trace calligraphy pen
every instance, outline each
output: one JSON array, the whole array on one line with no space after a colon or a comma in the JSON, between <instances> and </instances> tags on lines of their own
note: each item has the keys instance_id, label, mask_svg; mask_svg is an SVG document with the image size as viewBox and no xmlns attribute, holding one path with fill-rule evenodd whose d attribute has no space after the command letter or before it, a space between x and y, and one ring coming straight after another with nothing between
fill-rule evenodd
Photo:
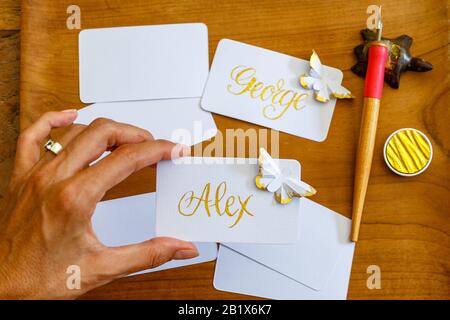
<instances>
[{"instance_id":1,"label":"calligraphy pen","mask_svg":"<svg viewBox=\"0 0 450 320\"><path fill-rule=\"evenodd\" d=\"M366 74L364 93L364 102L359 141L356 158L356 162L353 199L351 240L357 243L362 215L372 162L380 104L384 79L385 64L387 59L388 51L387 45L381 41L382 28L381 13L381 6L378 13L377 26L377 41L372 42L368 50L368 62Z\"/></svg>"}]
</instances>

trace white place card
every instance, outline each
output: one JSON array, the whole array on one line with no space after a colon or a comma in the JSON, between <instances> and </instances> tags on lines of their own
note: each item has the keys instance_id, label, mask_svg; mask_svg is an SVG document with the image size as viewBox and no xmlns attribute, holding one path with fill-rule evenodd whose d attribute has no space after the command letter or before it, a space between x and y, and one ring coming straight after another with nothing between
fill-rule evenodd
<instances>
[{"instance_id":1,"label":"white place card","mask_svg":"<svg viewBox=\"0 0 450 320\"><path fill-rule=\"evenodd\" d=\"M317 101L314 97L314 92L303 88L300 84L299 77L309 72L310 66L309 61L296 58L280 53L224 38L218 45L201 103L202 108L209 111L260 125L301 137L317 141L325 140L329 129L336 101L335 97L324 103ZM341 83L343 76L342 72L335 68L323 66L323 73L336 83Z\"/></svg>"},{"instance_id":2,"label":"white place card","mask_svg":"<svg viewBox=\"0 0 450 320\"><path fill-rule=\"evenodd\" d=\"M217 158L194 158L179 159L180 161L164 161L157 164L157 212L156 233L160 236L170 236L190 241L260 243L295 243L298 237L299 198L294 199L291 203L283 205L276 201L273 193L258 189L255 184L255 177L258 172L258 166L255 159ZM298 161L281 159L279 165L286 175L300 177L300 165Z\"/></svg>"},{"instance_id":3,"label":"white place card","mask_svg":"<svg viewBox=\"0 0 450 320\"><path fill-rule=\"evenodd\" d=\"M302 198L300 202L300 216L299 220L300 232L298 242L292 245L253 245L231 244L221 245L217 259L214 280L215 289L274 299L346 299L351 270L355 244L349 240L351 227L351 220L308 199Z\"/></svg>"},{"instance_id":4,"label":"white place card","mask_svg":"<svg viewBox=\"0 0 450 320\"><path fill-rule=\"evenodd\" d=\"M211 138L216 135L217 129L211 113L205 111L200 108L199 102L199 98L187 98L183 99L168 99L102 103L93 104L78 111L78 116L75 123L87 125L97 118L101 117L111 119L115 121L129 124L142 128L151 132L155 139L164 139L190 146Z\"/></svg>"},{"instance_id":5,"label":"white place card","mask_svg":"<svg viewBox=\"0 0 450 320\"><path fill-rule=\"evenodd\" d=\"M347 236L348 235L350 226L349 219L335 213L331 210L318 204L311 200L306 198L300 198L300 205L299 228L299 239L295 244L289 245L267 245L231 243L224 245L277 271L315 290L323 290L326 286L338 260L341 254L350 243Z\"/></svg>"},{"instance_id":6,"label":"white place card","mask_svg":"<svg viewBox=\"0 0 450 320\"><path fill-rule=\"evenodd\" d=\"M90 29L82 30L79 35L79 59L80 93L81 101L86 103L176 98L201 97L209 70L208 45L208 34L206 25L201 23L190 23L147 26L125 27Z\"/></svg>"}]
</instances>

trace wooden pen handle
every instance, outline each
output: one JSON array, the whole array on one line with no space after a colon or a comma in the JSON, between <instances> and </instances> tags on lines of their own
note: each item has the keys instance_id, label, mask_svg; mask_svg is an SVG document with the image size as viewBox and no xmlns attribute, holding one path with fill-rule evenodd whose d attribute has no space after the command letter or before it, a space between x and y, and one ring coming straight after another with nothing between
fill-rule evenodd
<instances>
[{"instance_id":1,"label":"wooden pen handle","mask_svg":"<svg viewBox=\"0 0 450 320\"><path fill-rule=\"evenodd\" d=\"M376 133L378 118L380 104L380 100L376 98L364 98L364 102L360 134L356 158L355 177L354 182L352 224L351 240L356 242L358 239L360 225L369 178L372 162Z\"/></svg>"},{"instance_id":2,"label":"wooden pen handle","mask_svg":"<svg viewBox=\"0 0 450 320\"><path fill-rule=\"evenodd\" d=\"M368 184L372 162L379 111L384 79L385 64L388 54L388 47L382 42L376 41L369 47L368 58L368 64L364 92L364 102L359 141L357 151L354 184L352 223L351 240L356 242L358 239L361 220Z\"/></svg>"}]
</instances>

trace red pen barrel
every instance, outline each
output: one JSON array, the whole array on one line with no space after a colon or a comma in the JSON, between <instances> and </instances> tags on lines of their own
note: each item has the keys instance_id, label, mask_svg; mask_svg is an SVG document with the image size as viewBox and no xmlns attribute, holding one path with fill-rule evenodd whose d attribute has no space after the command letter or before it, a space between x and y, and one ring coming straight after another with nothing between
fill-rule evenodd
<instances>
[{"instance_id":1,"label":"red pen barrel","mask_svg":"<svg viewBox=\"0 0 450 320\"><path fill-rule=\"evenodd\" d=\"M380 103L384 80L384 75L385 65L388 53L388 49L384 43L376 42L369 48L368 57L368 64L365 83L364 94L364 103L361 124L360 134L356 158L353 199L351 240L355 242L358 241L360 225L372 162Z\"/></svg>"},{"instance_id":2,"label":"red pen barrel","mask_svg":"<svg viewBox=\"0 0 450 320\"><path fill-rule=\"evenodd\" d=\"M385 65L386 63L388 52L388 48L384 44L376 42L369 47L368 58L368 64L366 74L365 86L364 91L364 97L381 99L384 80Z\"/></svg>"}]
</instances>

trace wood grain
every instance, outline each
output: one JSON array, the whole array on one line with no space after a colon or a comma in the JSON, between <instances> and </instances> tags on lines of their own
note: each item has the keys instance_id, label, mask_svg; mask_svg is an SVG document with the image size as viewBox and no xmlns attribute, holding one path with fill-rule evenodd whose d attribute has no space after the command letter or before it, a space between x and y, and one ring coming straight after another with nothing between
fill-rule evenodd
<instances>
[{"instance_id":1,"label":"wood grain","mask_svg":"<svg viewBox=\"0 0 450 320\"><path fill-rule=\"evenodd\" d=\"M447 2L438 0L407 0L403 1L383 1L384 36L393 37L406 33L415 39L412 49L414 55L423 57L434 64L434 71L422 74L408 73L403 75L400 90L395 90L385 86L378 127L372 171L360 233L354 260L348 297L352 299L389 299L450 298L449 152L450 148L449 119L449 44ZM338 101L327 141L319 143L280 133L280 157L301 160L304 179L319 190L314 200L349 217L351 213L354 161L361 117L363 81L349 71L355 61L352 48L361 42L359 30L365 28L367 1L233 1L116 1L78 0L82 15L82 28L104 27L202 21L209 27L209 47L211 60L219 40L226 37L303 58L308 58L313 48L320 54L323 63L342 69L344 73L344 84L356 97L353 101ZM78 31L65 29L67 1L22 1L21 97L21 128L25 128L44 111L83 106L79 100L77 43ZM179 299L240 298L244 296L215 291L212 286L214 262L119 280L86 294L84 299L151 299L172 298ZM434 144L434 158L428 170L422 175L408 179L392 174L383 162L382 145L390 133L402 127L412 127L424 131ZM148 169L131 177L108 193L108 198L112 198L154 190L154 170ZM368 265L377 265L381 268L382 290L369 290L366 285ZM219 129L234 128L260 128L254 125L214 114Z\"/></svg>"},{"instance_id":2,"label":"wood grain","mask_svg":"<svg viewBox=\"0 0 450 320\"><path fill-rule=\"evenodd\" d=\"M20 0L2 0L0 3L0 30L20 30Z\"/></svg>"},{"instance_id":3,"label":"wood grain","mask_svg":"<svg viewBox=\"0 0 450 320\"><path fill-rule=\"evenodd\" d=\"M0 208L5 204L5 196L13 163L13 159L15 152L15 143L17 139L19 123L19 67L20 45L20 34L18 29L20 28L20 1L16 0L5 0L0 3L0 106Z\"/></svg>"}]
</instances>

